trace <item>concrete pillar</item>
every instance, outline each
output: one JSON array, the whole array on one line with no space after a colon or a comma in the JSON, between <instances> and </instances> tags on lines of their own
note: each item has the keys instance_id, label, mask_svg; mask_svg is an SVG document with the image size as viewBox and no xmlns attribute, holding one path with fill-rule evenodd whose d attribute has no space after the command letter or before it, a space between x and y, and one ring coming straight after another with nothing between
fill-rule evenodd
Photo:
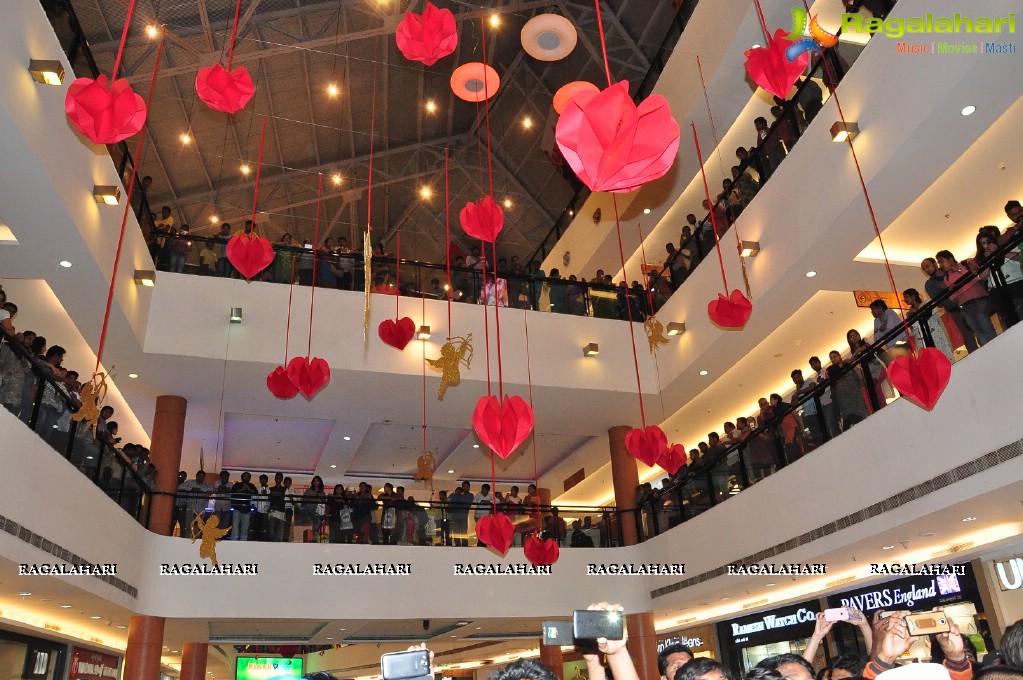
<instances>
[{"instance_id":1,"label":"concrete pillar","mask_svg":"<svg viewBox=\"0 0 1023 680\"><path fill-rule=\"evenodd\" d=\"M133 680L159 680L160 675L165 619L161 617L145 616L131 616L129 621L127 646L124 659L124 665L122 677Z\"/></svg>"},{"instance_id":2,"label":"concrete pillar","mask_svg":"<svg viewBox=\"0 0 1023 680\"><path fill-rule=\"evenodd\" d=\"M636 523L636 491L639 484L637 461L627 450L625 444L626 435L634 428L627 426L616 426L608 429L608 434L612 472L612 479L615 497L615 505L619 512L618 520L622 537L622 545L627 546L638 544L638 535Z\"/></svg>"},{"instance_id":3,"label":"concrete pillar","mask_svg":"<svg viewBox=\"0 0 1023 680\"><path fill-rule=\"evenodd\" d=\"M183 397L164 395L157 398L154 419L152 440L150 448L150 459L158 470L155 491L160 493L153 494L149 517L149 527L152 532L162 535L171 535L174 516L174 495L177 489L178 474L180 467L187 402Z\"/></svg>"}]
</instances>

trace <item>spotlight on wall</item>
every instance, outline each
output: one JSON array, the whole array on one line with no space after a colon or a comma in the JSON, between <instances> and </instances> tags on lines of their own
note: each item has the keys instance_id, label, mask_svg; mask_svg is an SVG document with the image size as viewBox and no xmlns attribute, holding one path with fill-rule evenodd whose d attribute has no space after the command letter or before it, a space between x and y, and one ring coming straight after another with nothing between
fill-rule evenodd
<instances>
[{"instance_id":1,"label":"spotlight on wall","mask_svg":"<svg viewBox=\"0 0 1023 680\"><path fill-rule=\"evenodd\" d=\"M682 334L686 331L686 327L684 322L670 322L667 324L666 331L668 336L678 336Z\"/></svg>"},{"instance_id":2,"label":"spotlight on wall","mask_svg":"<svg viewBox=\"0 0 1023 680\"><path fill-rule=\"evenodd\" d=\"M138 285L146 287L155 287L155 272L151 270L135 270L134 275L134 282Z\"/></svg>"},{"instance_id":3,"label":"spotlight on wall","mask_svg":"<svg viewBox=\"0 0 1023 680\"><path fill-rule=\"evenodd\" d=\"M431 336L431 330L429 325L423 325L419 327L417 335L418 339L423 341L428 340Z\"/></svg>"},{"instance_id":4,"label":"spotlight on wall","mask_svg":"<svg viewBox=\"0 0 1023 680\"><path fill-rule=\"evenodd\" d=\"M62 84L65 74L64 68L60 61L56 60L41 60L31 59L29 66L29 70L33 78L37 83L49 85L58 86Z\"/></svg>"},{"instance_id":5,"label":"spotlight on wall","mask_svg":"<svg viewBox=\"0 0 1023 680\"><path fill-rule=\"evenodd\" d=\"M112 185L95 185L93 191L93 196L97 203L109 205L118 205L120 197L120 187Z\"/></svg>"},{"instance_id":6,"label":"spotlight on wall","mask_svg":"<svg viewBox=\"0 0 1023 680\"><path fill-rule=\"evenodd\" d=\"M760 251L760 244L756 241L742 241L740 247L740 257L755 257Z\"/></svg>"},{"instance_id":7,"label":"spotlight on wall","mask_svg":"<svg viewBox=\"0 0 1023 680\"><path fill-rule=\"evenodd\" d=\"M599 355L599 348L597 343L588 343L583 349L583 355L586 357L591 357Z\"/></svg>"},{"instance_id":8,"label":"spotlight on wall","mask_svg":"<svg viewBox=\"0 0 1023 680\"><path fill-rule=\"evenodd\" d=\"M830 130L833 141L838 143L845 142L854 138L860 131L857 123L853 122L845 122L837 121L832 126Z\"/></svg>"},{"instance_id":9,"label":"spotlight on wall","mask_svg":"<svg viewBox=\"0 0 1023 680\"><path fill-rule=\"evenodd\" d=\"M241 307L232 307L230 309L229 322L232 324L238 324L242 323L243 314L242 313L243 311Z\"/></svg>"}]
</instances>

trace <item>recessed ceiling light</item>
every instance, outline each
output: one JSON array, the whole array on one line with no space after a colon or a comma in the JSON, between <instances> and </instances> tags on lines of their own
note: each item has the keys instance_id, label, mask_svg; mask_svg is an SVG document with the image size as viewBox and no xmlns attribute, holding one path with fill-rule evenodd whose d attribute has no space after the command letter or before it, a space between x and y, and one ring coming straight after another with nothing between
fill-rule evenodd
<instances>
[{"instance_id":1,"label":"recessed ceiling light","mask_svg":"<svg viewBox=\"0 0 1023 680\"><path fill-rule=\"evenodd\" d=\"M251 170L250 166L247 164L242 164L240 167L240 171L244 176L248 176L250 174Z\"/></svg>"},{"instance_id":2,"label":"recessed ceiling light","mask_svg":"<svg viewBox=\"0 0 1023 680\"><path fill-rule=\"evenodd\" d=\"M337 467L337 465L336 464L332 464L331 466L330 464L331 469L336 469Z\"/></svg>"},{"instance_id":3,"label":"recessed ceiling light","mask_svg":"<svg viewBox=\"0 0 1023 680\"><path fill-rule=\"evenodd\" d=\"M775 583L768 583L767 582L766 587L773 587L777 584Z\"/></svg>"},{"instance_id":4,"label":"recessed ceiling light","mask_svg":"<svg viewBox=\"0 0 1023 680\"><path fill-rule=\"evenodd\" d=\"M527 116L522 119L522 125L524 129L528 130L533 127L533 122L531 117Z\"/></svg>"},{"instance_id":5,"label":"recessed ceiling light","mask_svg":"<svg viewBox=\"0 0 1023 680\"><path fill-rule=\"evenodd\" d=\"M463 621L465 620L461 621L458 621L456 625L460 626L464 626L469 624L471 622L467 621Z\"/></svg>"},{"instance_id":6,"label":"recessed ceiling light","mask_svg":"<svg viewBox=\"0 0 1023 680\"><path fill-rule=\"evenodd\" d=\"M349 436L344 436L343 439L345 441L351 441L351 437Z\"/></svg>"},{"instance_id":7,"label":"recessed ceiling light","mask_svg":"<svg viewBox=\"0 0 1023 680\"><path fill-rule=\"evenodd\" d=\"M64 268L69 268L73 266L71 262L67 260L61 260L59 263L60 266Z\"/></svg>"},{"instance_id":8,"label":"recessed ceiling light","mask_svg":"<svg viewBox=\"0 0 1023 680\"><path fill-rule=\"evenodd\" d=\"M895 548L897 546L893 545L884 545L886 546L882 546L882 550L891 550Z\"/></svg>"},{"instance_id":9,"label":"recessed ceiling light","mask_svg":"<svg viewBox=\"0 0 1023 680\"><path fill-rule=\"evenodd\" d=\"M213 224L217 224L219 221L219 217L213 214L210 218L210 222Z\"/></svg>"},{"instance_id":10,"label":"recessed ceiling light","mask_svg":"<svg viewBox=\"0 0 1023 680\"><path fill-rule=\"evenodd\" d=\"M424 199L428 199L432 196L432 191L429 186L425 186L420 188L420 196Z\"/></svg>"},{"instance_id":11,"label":"recessed ceiling light","mask_svg":"<svg viewBox=\"0 0 1023 680\"><path fill-rule=\"evenodd\" d=\"M458 636L454 635L450 635L451 638L455 638Z\"/></svg>"},{"instance_id":12,"label":"recessed ceiling light","mask_svg":"<svg viewBox=\"0 0 1023 680\"><path fill-rule=\"evenodd\" d=\"M187 145L191 143L192 139L190 134L186 132L181 134L179 138L181 143L184 145Z\"/></svg>"},{"instance_id":13,"label":"recessed ceiling light","mask_svg":"<svg viewBox=\"0 0 1023 680\"><path fill-rule=\"evenodd\" d=\"M479 449L480 447L480 445L478 444L474 444L473 447L475 449Z\"/></svg>"},{"instance_id":14,"label":"recessed ceiling light","mask_svg":"<svg viewBox=\"0 0 1023 680\"><path fill-rule=\"evenodd\" d=\"M705 370L701 370L699 373L700 376L706 376L708 375L708 371Z\"/></svg>"},{"instance_id":15,"label":"recessed ceiling light","mask_svg":"<svg viewBox=\"0 0 1023 680\"><path fill-rule=\"evenodd\" d=\"M332 637L328 637L325 639L329 640L333 640L334 638Z\"/></svg>"},{"instance_id":16,"label":"recessed ceiling light","mask_svg":"<svg viewBox=\"0 0 1023 680\"><path fill-rule=\"evenodd\" d=\"M119 625L115 627L119 629L123 629L122 630L127 628L128 627L123 625Z\"/></svg>"},{"instance_id":17,"label":"recessed ceiling light","mask_svg":"<svg viewBox=\"0 0 1023 680\"><path fill-rule=\"evenodd\" d=\"M511 208L513 204L510 198L506 198L504 201L504 207L509 209Z\"/></svg>"},{"instance_id":18,"label":"recessed ceiling light","mask_svg":"<svg viewBox=\"0 0 1023 680\"><path fill-rule=\"evenodd\" d=\"M130 373L129 372L128 377L132 379L136 379L139 377L137 373Z\"/></svg>"},{"instance_id":19,"label":"recessed ceiling light","mask_svg":"<svg viewBox=\"0 0 1023 680\"><path fill-rule=\"evenodd\" d=\"M23 591L18 593L19 596L30 596L33 594L32 593L27 591Z\"/></svg>"},{"instance_id":20,"label":"recessed ceiling light","mask_svg":"<svg viewBox=\"0 0 1023 680\"><path fill-rule=\"evenodd\" d=\"M969 517L965 517L961 520L964 522L972 522L977 520L977 517L973 516L967 516Z\"/></svg>"},{"instance_id":21,"label":"recessed ceiling light","mask_svg":"<svg viewBox=\"0 0 1023 680\"><path fill-rule=\"evenodd\" d=\"M475 627L476 630L481 630L482 627L480 626Z\"/></svg>"},{"instance_id":22,"label":"recessed ceiling light","mask_svg":"<svg viewBox=\"0 0 1023 680\"><path fill-rule=\"evenodd\" d=\"M428 113L435 113L437 109L437 105L435 101L431 99L426 102L425 108Z\"/></svg>"},{"instance_id":23,"label":"recessed ceiling light","mask_svg":"<svg viewBox=\"0 0 1023 680\"><path fill-rule=\"evenodd\" d=\"M647 215L651 213L651 209L649 208L645 208L643 211L644 214Z\"/></svg>"},{"instance_id":24,"label":"recessed ceiling light","mask_svg":"<svg viewBox=\"0 0 1023 680\"><path fill-rule=\"evenodd\" d=\"M966 116L972 115L976 110L976 106L972 105L966 105L961 111L961 115Z\"/></svg>"},{"instance_id":25,"label":"recessed ceiling light","mask_svg":"<svg viewBox=\"0 0 1023 680\"><path fill-rule=\"evenodd\" d=\"M340 173L336 173L332 175L331 180L334 185L337 186L341 185L343 181L343 177Z\"/></svg>"},{"instance_id":26,"label":"recessed ceiling light","mask_svg":"<svg viewBox=\"0 0 1023 680\"><path fill-rule=\"evenodd\" d=\"M573 216L575 215L575 211L573 210L569 210L568 212L569 216Z\"/></svg>"},{"instance_id":27,"label":"recessed ceiling light","mask_svg":"<svg viewBox=\"0 0 1023 680\"><path fill-rule=\"evenodd\" d=\"M449 471L448 469L448 474L455 474L455 470L451 469Z\"/></svg>"},{"instance_id":28,"label":"recessed ceiling light","mask_svg":"<svg viewBox=\"0 0 1023 680\"><path fill-rule=\"evenodd\" d=\"M722 601L726 601L730 600L730 597L725 596L720 598Z\"/></svg>"},{"instance_id":29,"label":"recessed ceiling light","mask_svg":"<svg viewBox=\"0 0 1023 680\"><path fill-rule=\"evenodd\" d=\"M155 39L159 34L159 29L154 25L148 25L146 28L146 35L151 39Z\"/></svg>"},{"instance_id":30,"label":"recessed ceiling light","mask_svg":"<svg viewBox=\"0 0 1023 680\"><path fill-rule=\"evenodd\" d=\"M339 630L343 632L344 631L346 631L346 628L340 628Z\"/></svg>"},{"instance_id":31,"label":"recessed ceiling light","mask_svg":"<svg viewBox=\"0 0 1023 680\"><path fill-rule=\"evenodd\" d=\"M807 272L806 272L805 276L807 277L805 278L812 278L816 276L817 272L812 270Z\"/></svg>"},{"instance_id":32,"label":"recessed ceiling light","mask_svg":"<svg viewBox=\"0 0 1023 680\"><path fill-rule=\"evenodd\" d=\"M339 94L339 90L338 86L334 83L330 83L327 88L327 92L330 97L337 97Z\"/></svg>"},{"instance_id":33,"label":"recessed ceiling light","mask_svg":"<svg viewBox=\"0 0 1023 680\"><path fill-rule=\"evenodd\" d=\"M62 604L61 606L60 604L60 608L66 608L64 609L71 608L72 608L72 605L68 604Z\"/></svg>"},{"instance_id":34,"label":"recessed ceiling light","mask_svg":"<svg viewBox=\"0 0 1023 680\"><path fill-rule=\"evenodd\" d=\"M95 616L91 616L90 619L97 620L98 620L102 619L102 617L98 615L93 615Z\"/></svg>"},{"instance_id":35,"label":"recessed ceiling light","mask_svg":"<svg viewBox=\"0 0 1023 680\"><path fill-rule=\"evenodd\" d=\"M934 532L929 531L925 531L920 533L919 536L923 537L927 537L934 536Z\"/></svg>"},{"instance_id":36,"label":"recessed ceiling light","mask_svg":"<svg viewBox=\"0 0 1023 680\"><path fill-rule=\"evenodd\" d=\"M495 13L490 16L490 25L495 28L499 26L501 22L500 17L498 14Z\"/></svg>"}]
</instances>

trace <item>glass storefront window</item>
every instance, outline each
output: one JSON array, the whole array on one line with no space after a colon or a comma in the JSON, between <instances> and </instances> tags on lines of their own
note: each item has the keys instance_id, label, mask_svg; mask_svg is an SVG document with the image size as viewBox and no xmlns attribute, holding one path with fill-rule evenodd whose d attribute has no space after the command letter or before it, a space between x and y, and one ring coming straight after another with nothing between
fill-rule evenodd
<instances>
[{"instance_id":1,"label":"glass storefront window","mask_svg":"<svg viewBox=\"0 0 1023 680\"><path fill-rule=\"evenodd\" d=\"M0 639L0 680L21 680L27 653L27 645Z\"/></svg>"}]
</instances>

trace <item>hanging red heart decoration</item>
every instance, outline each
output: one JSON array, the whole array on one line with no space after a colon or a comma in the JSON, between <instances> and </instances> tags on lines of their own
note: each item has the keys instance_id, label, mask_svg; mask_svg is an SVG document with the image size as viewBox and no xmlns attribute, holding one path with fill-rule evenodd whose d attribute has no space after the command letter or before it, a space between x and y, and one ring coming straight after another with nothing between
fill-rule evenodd
<instances>
[{"instance_id":1,"label":"hanging red heart decoration","mask_svg":"<svg viewBox=\"0 0 1023 680\"><path fill-rule=\"evenodd\" d=\"M475 531L478 539L497 554L503 557L507 554L512 542L514 534L514 526L506 515L502 514L484 516L477 520L475 526Z\"/></svg>"},{"instance_id":2,"label":"hanging red heart decoration","mask_svg":"<svg viewBox=\"0 0 1023 680\"><path fill-rule=\"evenodd\" d=\"M529 437L534 425L534 415L532 409L526 401L518 396L505 396L501 402L494 396L484 396L478 402L472 417L472 422L475 430L483 443L502 459L506 459Z\"/></svg>"},{"instance_id":3,"label":"hanging red heart decoration","mask_svg":"<svg viewBox=\"0 0 1023 680\"><path fill-rule=\"evenodd\" d=\"M287 375L302 394L310 400L330 382L330 369L328 363L321 358L295 357L289 363L287 369Z\"/></svg>"},{"instance_id":4,"label":"hanging red heart decoration","mask_svg":"<svg viewBox=\"0 0 1023 680\"><path fill-rule=\"evenodd\" d=\"M491 196L487 196L476 203L469 202L460 212L460 222L465 233L473 238L492 243L496 240L504 225L504 213Z\"/></svg>"},{"instance_id":5,"label":"hanging red heart decoration","mask_svg":"<svg viewBox=\"0 0 1023 680\"><path fill-rule=\"evenodd\" d=\"M952 364L946 355L936 348L925 348L919 351L916 358L909 356L898 356L888 367L888 378L901 395L913 403L928 411L932 410L950 380Z\"/></svg>"},{"instance_id":6,"label":"hanging red heart decoration","mask_svg":"<svg viewBox=\"0 0 1023 680\"><path fill-rule=\"evenodd\" d=\"M114 144L134 135L142 129L146 119L147 111L144 99L132 90L127 79L117 79L108 85L106 75L101 74L94 80L90 78L78 78L69 86L65 99L65 108L68 118L77 130L96 144Z\"/></svg>"},{"instance_id":7,"label":"hanging red heart decoration","mask_svg":"<svg viewBox=\"0 0 1023 680\"><path fill-rule=\"evenodd\" d=\"M383 342L401 351L405 348L415 335L416 330L415 323L410 317L404 317L396 321L388 319L380 323L378 327L378 334Z\"/></svg>"},{"instance_id":8,"label":"hanging red heart decoration","mask_svg":"<svg viewBox=\"0 0 1023 680\"><path fill-rule=\"evenodd\" d=\"M576 174L591 190L621 193L634 191L644 184L665 175L674 163L680 143L680 128L663 96L651 95L637 107L629 93L628 82L622 81L591 97L577 97L568 102L556 126L556 140L566 160Z\"/></svg>"},{"instance_id":9,"label":"hanging red heart decoration","mask_svg":"<svg viewBox=\"0 0 1023 680\"><path fill-rule=\"evenodd\" d=\"M736 288L727 299L723 294L718 293L718 298L708 303L708 314L713 323L725 329L740 329L745 326L752 312L752 303Z\"/></svg>"},{"instance_id":10,"label":"hanging red heart decoration","mask_svg":"<svg viewBox=\"0 0 1023 680\"><path fill-rule=\"evenodd\" d=\"M398 48L407 59L420 62L430 67L440 59L453 53L459 42L454 14L449 9L438 9L435 5L428 1L421 15L410 12L406 12L403 20L399 23L396 33L396 41Z\"/></svg>"},{"instance_id":11,"label":"hanging red heart decoration","mask_svg":"<svg viewBox=\"0 0 1023 680\"><path fill-rule=\"evenodd\" d=\"M238 66L229 72L218 63L211 67L200 68L195 81L196 91L199 97L206 105L215 110L231 114L241 110L254 95L255 89L251 76L244 66Z\"/></svg>"},{"instance_id":12,"label":"hanging red heart decoration","mask_svg":"<svg viewBox=\"0 0 1023 680\"><path fill-rule=\"evenodd\" d=\"M688 457L684 445L680 444L674 444L663 452L657 461L657 464L671 475L677 474L679 470L687 465Z\"/></svg>"},{"instance_id":13,"label":"hanging red heart decoration","mask_svg":"<svg viewBox=\"0 0 1023 680\"><path fill-rule=\"evenodd\" d=\"M226 251L227 258L230 262L247 280L251 279L271 264L274 258L274 252L271 243L255 234L238 233L228 241Z\"/></svg>"},{"instance_id":14,"label":"hanging red heart decoration","mask_svg":"<svg viewBox=\"0 0 1023 680\"><path fill-rule=\"evenodd\" d=\"M805 52L794 61L789 61L786 51L792 43L783 37L788 33L783 29L777 29L773 39L768 38L768 47L758 47L745 51L745 69L750 78L760 87L778 97L785 99L801 73L805 70L809 60L809 54Z\"/></svg>"},{"instance_id":15,"label":"hanging red heart decoration","mask_svg":"<svg viewBox=\"0 0 1023 680\"><path fill-rule=\"evenodd\" d=\"M560 558L560 545L553 539L548 539L543 541L531 535L524 544L524 554L528 561L534 565L539 566L552 565Z\"/></svg>"},{"instance_id":16,"label":"hanging red heart decoration","mask_svg":"<svg viewBox=\"0 0 1023 680\"><path fill-rule=\"evenodd\" d=\"M266 383L269 390L275 397L286 400L293 398L298 394L299 390L288 375L286 369L282 366L278 366L268 375Z\"/></svg>"},{"instance_id":17,"label":"hanging red heart decoration","mask_svg":"<svg viewBox=\"0 0 1023 680\"><path fill-rule=\"evenodd\" d=\"M666 434L657 426L649 426L644 429L633 429L626 435L625 442L626 448L631 455L650 467L655 465L667 450L668 446Z\"/></svg>"}]
</instances>

